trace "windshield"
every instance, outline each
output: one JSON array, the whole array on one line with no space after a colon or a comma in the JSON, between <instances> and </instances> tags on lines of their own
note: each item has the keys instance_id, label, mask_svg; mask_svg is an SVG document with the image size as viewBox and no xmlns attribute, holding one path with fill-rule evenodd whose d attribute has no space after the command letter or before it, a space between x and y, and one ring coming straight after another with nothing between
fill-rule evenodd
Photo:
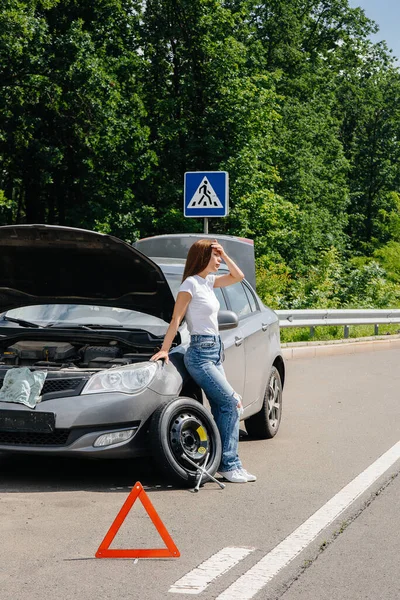
<instances>
[{"instance_id":1,"label":"windshield","mask_svg":"<svg viewBox=\"0 0 400 600\"><path fill-rule=\"evenodd\" d=\"M131 328L137 328L146 329L146 326L165 325L165 321L157 317L136 311L128 310L119 308L88 305L66 304L46 304L23 307L11 310L6 313L6 317L24 320L44 326L52 324L66 324L123 326Z\"/></svg>"}]
</instances>

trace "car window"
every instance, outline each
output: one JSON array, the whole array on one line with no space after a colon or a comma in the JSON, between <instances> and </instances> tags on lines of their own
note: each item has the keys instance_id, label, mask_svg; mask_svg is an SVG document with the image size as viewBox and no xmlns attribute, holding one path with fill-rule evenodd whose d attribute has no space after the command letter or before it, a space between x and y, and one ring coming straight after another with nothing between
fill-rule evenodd
<instances>
[{"instance_id":1,"label":"car window","mask_svg":"<svg viewBox=\"0 0 400 600\"><path fill-rule=\"evenodd\" d=\"M220 288L214 288L214 292L220 304L220 310L227 310L227 306L226 301L223 295L222 289Z\"/></svg>"},{"instance_id":2,"label":"car window","mask_svg":"<svg viewBox=\"0 0 400 600\"><path fill-rule=\"evenodd\" d=\"M182 274L170 273L166 272L165 275L172 292L175 298L176 299L181 283L182 278ZM220 303L220 310L227 310L227 306L226 301L221 288L214 288L215 295ZM225 272L221 273L225 275Z\"/></svg>"},{"instance_id":3,"label":"car window","mask_svg":"<svg viewBox=\"0 0 400 600\"><path fill-rule=\"evenodd\" d=\"M228 298L232 310L238 315L239 319L251 314L252 310L243 286L240 282L235 284L224 288Z\"/></svg>"},{"instance_id":4,"label":"car window","mask_svg":"<svg viewBox=\"0 0 400 600\"><path fill-rule=\"evenodd\" d=\"M245 291L251 307L252 312L255 312L259 310L259 308L253 293L247 284L243 284Z\"/></svg>"},{"instance_id":5,"label":"car window","mask_svg":"<svg viewBox=\"0 0 400 600\"><path fill-rule=\"evenodd\" d=\"M180 273L164 271L164 275L168 283L173 295L176 299L182 280L183 271ZM223 304L225 310L226 308L226 303L224 298L222 294L220 295L216 292L218 300L219 298L221 306L221 309ZM221 269L218 271L218 275L223 275L227 274L227 271ZM214 288L214 292L215 291L221 288Z\"/></svg>"}]
</instances>

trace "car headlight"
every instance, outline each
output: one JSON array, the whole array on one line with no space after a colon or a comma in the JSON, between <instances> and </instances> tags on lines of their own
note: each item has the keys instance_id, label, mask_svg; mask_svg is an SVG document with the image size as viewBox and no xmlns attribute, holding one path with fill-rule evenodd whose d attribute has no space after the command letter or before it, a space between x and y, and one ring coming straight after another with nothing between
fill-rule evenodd
<instances>
[{"instance_id":1,"label":"car headlight","mask_svg":"<svg viewBox=\"0 0 400 600\"><path fill-rule=\"evenodd\" d=\"M138 393L147 387L154 377L157 370L157 364L154 362L148 362L144 363L139 363L119 369L111 369L92 375L80 394L88 394L110 392L120 392L129 394Z\"/></svg>"}]
</instances>

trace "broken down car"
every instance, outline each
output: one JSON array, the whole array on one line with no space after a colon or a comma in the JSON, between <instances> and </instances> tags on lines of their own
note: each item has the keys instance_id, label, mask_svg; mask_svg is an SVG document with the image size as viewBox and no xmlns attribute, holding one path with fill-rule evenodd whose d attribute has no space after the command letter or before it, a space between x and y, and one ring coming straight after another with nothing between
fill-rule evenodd
<instances>
[{"instance_id":1,"label":"broken down car","mask_svg":"<svg viewBox=\"0 0 400 600\"><path fill-rule=\"evenodd\" d=\"M197 470L185 458L201 466L207 459L207 468L212 475L218 468L221 452L219 435L203 393L187 373L182 360L190 338L185 322L181 324L171 350L169 364L149 360L161 345L170 320L185 261L166 257L153 260L128 244L114 237L86 230L46 225L0 226L0 389L8 372L18 374L25 367L32 373L46 373L39 400L32 409L14 398L0 397L0 452L115 458L131 457L152 454L167 475L192 486ZM228 288L215 290L221 306L219 322L225 349L224 367L230 382L243 397L245 423L249 435L271 439L278 431L281 418L284 365L280 349L278 320L274 312L264 306L252 287L245 281Z\"/></svg>"}]
</instances>

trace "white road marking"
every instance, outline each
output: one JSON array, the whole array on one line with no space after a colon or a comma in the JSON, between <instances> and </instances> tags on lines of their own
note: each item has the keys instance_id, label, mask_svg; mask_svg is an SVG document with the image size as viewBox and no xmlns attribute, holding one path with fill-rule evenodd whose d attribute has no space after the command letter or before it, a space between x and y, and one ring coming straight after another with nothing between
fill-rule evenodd
<instances>
[{"instance_id":1,"label":"white road marking","mask_svg":"<svg viewBox=\"0 0 400 600\"><path fill-rule=\"evenodd\" d=\"M226 547L208 559L176 582L168 591L172 593L191 594L198 594L205 590L208 585L215 579L225 573L254 550L254 548L234 547Z\"/></svg>"},{"instance_id":2,"label":"white road marking","mask_svg":"<svg viewBox=\"0 0 400 600\"><path fill-rule=\"evenodd\" d=\"M216 600L250 600L281 570L286 566L319 535L322 530L329 525L362 494L400 458L400 442L398 442L369 467L354 479L291 534L235 582L217 597Z\"/></svg>"}]
</instances>

